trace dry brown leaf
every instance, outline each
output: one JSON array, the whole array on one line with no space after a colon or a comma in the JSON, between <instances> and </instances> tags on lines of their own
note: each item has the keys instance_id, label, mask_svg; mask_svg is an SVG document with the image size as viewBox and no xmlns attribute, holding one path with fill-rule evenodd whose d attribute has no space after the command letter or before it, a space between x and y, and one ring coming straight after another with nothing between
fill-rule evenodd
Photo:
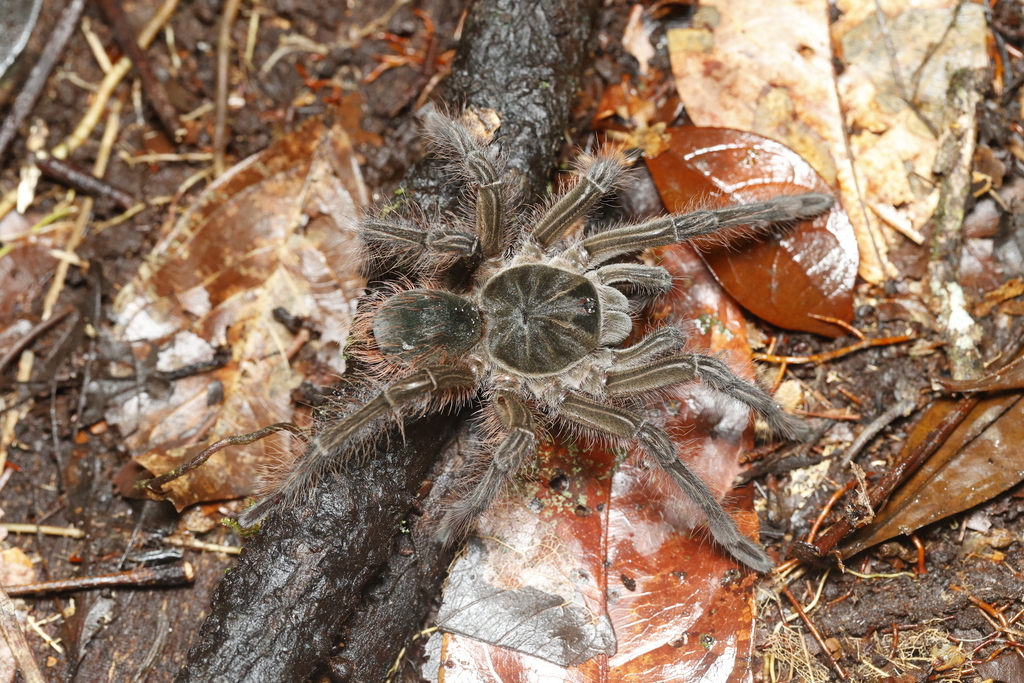
<instances>
[{"instance_id":1,"label":"dry brown leaf","mask_svg":"<svg viewBox=\"0 0 1024 683\"><path fill-rule=\"evenodd\" d=\"M320 335L312 341L321 363L339 373L344 370L343 348L357 297L365 285L354 227L368 198L348 137L341 127L326 128L322 119L312 119L262 152L236 165L204 191L164 237L114 304L120 339L133 345L137 366L143 368L142 386L106 414L107 421L120 427L137 461L156 476L179 466L214 441L293 418L292 392L305 377L304 368L294 367L290 357L305 340L306 331L294 334L272 317L275 307L306 320ZM277 434L249 446L220 451L204 466L164 487L179 510L190 503L251 495L262 464L289 445L289 435ZM217 349L229 349L230 360L225 367L160 386L157 374L212 359Z\"/></svg>"}]
</instances>

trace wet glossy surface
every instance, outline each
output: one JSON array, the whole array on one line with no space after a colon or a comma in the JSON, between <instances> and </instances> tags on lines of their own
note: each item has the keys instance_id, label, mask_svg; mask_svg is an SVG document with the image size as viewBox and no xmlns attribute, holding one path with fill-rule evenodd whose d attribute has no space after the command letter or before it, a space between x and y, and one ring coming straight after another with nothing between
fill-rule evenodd
<instances>
[{"instance_id":1,"label":"wet glossy surface","mask_svg":"<svg viewBox=\"0 0 1024 683\"><path fill-rule=\"evenodd\" d=\"M830 212L787 229L760 230L756 240L736 229L728 230L728 246L713 237L698 242L703 258L727 291L748 310L775 325L834 337L842 333L836 326L808 317L808 313L850 321L852 316L853 287L860 258L852 227L844 212L835 206ZM754 134L729 129L685 127L670 129L670 150L646 162L667 209L673 211L762 200L781 195L812 191L833 194L830 188L799 155L781 144Z\"/></svg>"}]
</instances>

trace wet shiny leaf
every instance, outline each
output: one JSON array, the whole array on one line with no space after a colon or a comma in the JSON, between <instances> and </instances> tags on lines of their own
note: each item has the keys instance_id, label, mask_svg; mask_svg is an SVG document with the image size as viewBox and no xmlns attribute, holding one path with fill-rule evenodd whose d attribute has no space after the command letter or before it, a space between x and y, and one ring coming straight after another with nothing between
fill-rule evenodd
<instances>
[{"instance_id":1,"label":"wet shiny leaf","mask_svg":"<svg viewBox=\"0 0 1024 683\"><path fill-rule=\"evenodd\" d=\"M119 295L115 307L120 339L132 343L142 374L170 371L212 359L218 349L228 349L228 366L170 383L168 388L149 381L107 412L107 421L120 426L139 463L157 476L178 466L214 441L293 418L291 394L310 369L289 361L305 342L314 346L321 365L340 373L345 365L340 352L364 281L360 273L361 259L353 228L368 197L348 137L340 127L326 128L322 119L312 119L262 152L236 165L206 189L160 241L136 277ZM164 487L178 509L195 502L251 495L262 463L290 446L287 434L276 434L251 446L221 450L205 465ZM274 319L272 311L278 307L306 321L319 335L290 330Z\"/></svg>"},{"instance_id":2,"label":"wet shiny leaf","mask_svg":"<svg viewBox=\"0 0 1024 683\"><path fill-rule=\"evenodd\" d=\"M710 543L695 509L657 466L645 462L639 453L571 441L557 433L543 448L536 468L522 475L518 491L511 492L481 522L469 553L457 561L437 619L442 631L440 679L447 683L476 681L745 681L753 678L746 664L752 654L752 588L757 578ZM681 246L662 251L663 265L681 280L676 291L652 304L645 326L682 325L692 334L694 348L721 352L737 373L752 377L742 312L714 280L691 248ZM692 385L676 389L647 407L667 415L669 429L680 445L680 453L716 491L725 491L739 469L738 456L751 442L749 411ZM746 491L726 503L745 532L753 534L757 526ZM474 611L474 601L490 595L490 608ZM554 605L572 617L552 620ZM501 601L523 599L512 607Z\"/></svg>"},{"instance_id":3,"label":"wet shiny leaf","mask_svg":"<svg viewBox=\"0 0 1024 683\"><path fill-rule=\"evenodd\" d=\"M1020 455L1020 445L1024 439L1024 403L1019 395L1003 395L982 400L936 452L893 495L889 501L877 514L873 523L856 534L842 550L843 556L848 557L860 551L901 534L909 534L926 525L963 511L988 500L1024 480L1024 462ZM934 404L908 437L904 452L909 452L927 436L955 406L955 400L943 400Z\"/></svg>"},{"instance_id":4,"label":"wet shiny leaf","mask_svg":"<svg viewBox=\"0 0 1024 683\"><path fill-rule=\"evenodd\" d=\"M748 310L779 327L812 332L834 337L843 333L839 327L808 316L812 314L850 321L853 315L853 291L859 256L853 229L845 213L837 207L825 215L756 239L733 240L727 247L709 240L699 243L702 257L728 292ZM755 134L728 129L685 127L671 129L670 151L646 162L667 209L682 212L694 206L720 206L734 203L758 201L781 195L813 191L831 194L830 188L800 156L781 144Z\"/></svg>"}]
</instances>

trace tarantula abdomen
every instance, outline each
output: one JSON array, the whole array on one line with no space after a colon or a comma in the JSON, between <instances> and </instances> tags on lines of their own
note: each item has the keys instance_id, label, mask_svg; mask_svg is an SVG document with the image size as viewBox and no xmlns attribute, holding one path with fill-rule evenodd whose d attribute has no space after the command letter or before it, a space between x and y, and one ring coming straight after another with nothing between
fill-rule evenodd
<instances>
[{"instance_id":1,"label":"tarantula abdomen","mask_svg":"<svg viewBox=\"0 0 1024 683\"><path fill-rule=\"evenodd\" d=\"M618 183L626 162L620 154L586 158L572 185L535 218L505 215L509 191L501 163L491 148L457 123L435 114L428 122L438 143L461 163L475 193L475 210L465 219L468 225L441 226L388 216L367 219L361 232L370 258L400 256L411 268L411 280L395 286L390 295L377 295L360 312L353 354L362 354L374 370L380 393L327 428L281 481L275 498L261 504L241 521L251 523L275 503L304 489L306 480L352 459L354 451L393 422L477 397L496 418L493 440L486 445L486 465L439 524L439 537L451 541L463 535L509 483L521 465L537 453L537 430L561 426L586 435L635 445L660 465L705 514L712 537L739 561L762 572L773 564L758 544L743 536L708 487L679 458L675 444L664 430L634 409L638 402L676 384L697 381L747 406L783 436L798 437L807 430L800 419L788 415L760 388L735 376L721 360L683 350L684 336L676 328L661 328L632 346L622 347L631 332L630 305L620 286L643 292L665 292L673 280L663 267L634 262L613 262L624 256L714 233L723 227L808 218L828 209L833 201L824 194L810 193L745 205L666 216L635 225L614 226L585 237L573 234L580 220ZM470 270L470 286L451 292L437 284L454 264Z\"/></svg>"},{"instance_id":2,"label":"tarantula abdomen","mask_svg":"<svg viewBox=\"0 0 1024 683\"><path fill-rule=\"evenodd\" d=\"M388 298L380 307L373 318L372 331L380 352L385 356L407 365L442 362L445 358L461 356L479 341L483 332L483 320L479 309L470 301L457 295L437 290L415 289L398 293Z\"/></svg>"}]
</instances>

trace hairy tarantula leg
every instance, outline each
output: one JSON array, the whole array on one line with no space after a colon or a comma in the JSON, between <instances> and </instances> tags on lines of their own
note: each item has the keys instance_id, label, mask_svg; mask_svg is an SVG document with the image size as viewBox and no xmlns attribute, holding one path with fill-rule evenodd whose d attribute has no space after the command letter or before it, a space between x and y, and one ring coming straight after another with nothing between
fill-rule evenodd
<instances>
[{"instance_id":1,"label":"hairy tarantula leg","mask_svg":"<svg viewBox=\"0 0 1024 683\"><path fill-rule=\"evenodd\" d=\"M477 186L476 209L476 227L484 257L496 256L504 250L504 183L488 149L464 126L435 113L427 117L427 125L439 143L453 150L465 165L466 170Z\"/></svg>"},{"instance_id":2,"label":"hairy tarantula leg","mask_svg":"<svg viewBox=\"0 0 1024 683\"><path fill-rule=\"evenodd\" d=\"M476 247L476 238L464 232L449 230L426 231L400 222L372 218L363 220L360 230L362 238L365 242L380 243L388 252L412 252L421 253L427 250L450 253L466 256L472 255Z\"/></svg>"},{"instance_id":3,"label":"hairy tarantula leg","mask_svg":"<svg viewBox=\"0 0 1024 683\"><path fill-rule=\"evenodd\" d=\"M674 444L664 431L629 411L594 400L575 392L569 392L560 408L560 416L600 433L636 440L640 447L664 469L676 483L707 516L712 538L734 557L759 572L769 572L774 565L761 546L742 535L731 518L716 499L706 483L702 480L679 459Z\"/></svg>"},{"instance_id":4,"label":"hairy tarantula leg","mask_svg":"<svg viewBox=\"0 0 1024 683\"><path fill-rule=\"evenodd\" d=\"M625 396L638 395L657 389L698 379L715 390L743 403L764 418L775 432L789 439L800 440L806 437L809 428L802 420L784 412L768 394L755 385L736 376L723 361L703 354L691 353L678 355L627 368L609 370L606 375L606 392L611 396Z\"/></svg>"},{"instance_id":5,"label":"hairy tarantula leg","mask_svg":"<svg viewBox=\"0 0 1024 683\"><path fill-rule=\"evenodd\" d=\"M646 363L658 357L681 350L685 344L686 336L680 329L672 326L665 326L655 330L635 345L622 349L612 349L614 365L617 368L630 367L639 363Z\"/></svg>"},{"instance_id":6,"label":"hairy tarantula leg","mask_svg":"<svg viewBox=\"0 0 1024 683\"><path fill-rule=\"evenodd\" d=\"M588 165L577 182L551 205L540 218L531 233L533 237L541 246L546 248L563 237L577 221L593 208L602 198L612 190L624 167L621 161L611 157L596 157Z\"/></svg>"},{"instance_id":7,"label":"hairy tarantula leg","mask_svg":"<svg viewBox=\"0 0 1024 683\"><path fill-rule=\"evenodd\" d=\"M643 292L654 293L663 293L671 290L673 282L672 277L664 268L633 263L618 263L601 267L596 270L597 276L603 285L624 284L630 284Z\"/></svg>"},{"instance_id":8,"label":"hairy tarantula leg","mask_svg":"<svg viewBox=\"0 0 1024 683\"><path fill-rule=\"evenodd\" d=\"M510 392L496 391L493 395L495 407L500 421L508 433L494 453L486 471L469 496L454 503L440 523L437 534L438 540L446 544L458 541L470 528L472 524L492 503L504 489L523 463L536 454L537 444L533 415L528 407L516 396Z\"/></svg>"},{"instance_id":9,"label":"hairy tarantula leg","mask_svg":"<svg viewBox=\"0 0 1024 683\"><path fill-rule=\"evenodd\" d=\"M798 195L778 197L768 201L667 216L643 223L611 229L589 237L582 242L590 257L591 265L597 265L622 254L638 252L648 248L669 245L712 233L723 227L753 223L783 222L813 217L829 209L834 203L833 197L820 193L806 193Z\"/></svg>"},{"instance_id":10,"label":"hairy tarantula leg","mask_svg":"<svg viewBox=\"0 0 1024 683\"><path fill-rule=\"evenodd\" d=\"M295 500L340 461L344 462L351 454L341 450L347 445L373 433L380 419L415 401L432 395L437 396L448 392L471 391L477 384L476 374L469 368L459 366L429 365L393 383L355 411L335 422L316 439L283 480L276 492L258 504L239 515L238 522L244 528L257 523L282 502Z\"/></svg>"}]
</instances>

